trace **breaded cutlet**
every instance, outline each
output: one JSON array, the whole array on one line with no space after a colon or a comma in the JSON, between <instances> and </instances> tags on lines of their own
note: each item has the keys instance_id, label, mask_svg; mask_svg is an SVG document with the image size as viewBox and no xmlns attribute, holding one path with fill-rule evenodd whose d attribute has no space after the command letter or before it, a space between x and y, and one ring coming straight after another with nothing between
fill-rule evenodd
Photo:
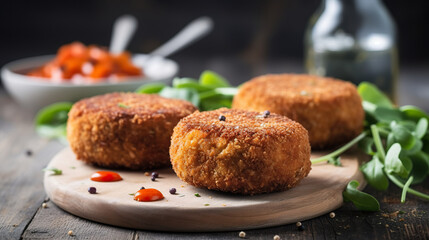
<instances>
[{"instance_id":1,"label":"breaded cutlet","mask_svg":"<svg viewBox=\"0 0 429 240\"><path fill-rule=\"evenodd\" d=\"M302 124L309 132L310 142L313 149L321 149L338 145L347 142L361 133L363 128L364 114L360 97L355 87L352 83L335 79L302 74L280 74L276 75L266 75L257 77L243 84L239 91L233 100L232 107L236 109L241 109L257 111L268 110L272 112L286 116Z\"/></svg>"},{"instance_id":2,"label":"breaded cutlet","mask_svg":"<svg viewBox=\"0 0 429 240\"><path fill-rule=\"evenodd\" d=\"M191 185L215 190L243 194L255 194L282 191L296 186L302 178L306 177L311 169L310 154L310 146L307 131L298 123L280 115L274 114L269 115L258 112L222 108L214 111L196 112L182 119L174 129L170 150L172 166L178 177Z\"/></svg>"},{"instance_id":3,"label":"breaded cutlet","mask_svg":"<svg viewBox=\"0 0 429 240\"><path fill-rule=\"evenodd\" d=\"M111 93L81 100L74 104L69 114L67 125L67 136L71 147L78 159L94 165L110 168L141 169L148 169L169 166L170 162L168 150L173 129L180 119L195 111L196 107L187 101L163 98L157 95L149 95L133 93Z\"/></svg>"}]
</instances>

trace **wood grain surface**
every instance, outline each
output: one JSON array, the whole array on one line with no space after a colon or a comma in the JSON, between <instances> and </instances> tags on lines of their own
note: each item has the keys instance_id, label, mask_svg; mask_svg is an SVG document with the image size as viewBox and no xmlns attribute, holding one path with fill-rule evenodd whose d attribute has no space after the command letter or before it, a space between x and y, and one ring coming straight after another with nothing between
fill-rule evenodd
<instances>
[{"instance_id":1,"label":"wood grain surface","mask_svg":"<svg viewBox=\"0 0 429 240\"><path fill-rule=\"evenodd\" d=\"M300 182L298 186L288 191L250 196L231 194L193 187L181 181L170 168L156 170L160 176L156 181L151 181L149 176L145 176L143 172L133 171L117 171L124 180L116 182L95 182L90 180L90 176L95 172L104 169L94 167L76 159L70 148L65 148L56 155L48 165L48 168L55 168L63 170L61 175L54 175L50 172L45 173L44 182L45 190L52 201L63 209L75 215L98 222L124 227L149 230L194 232L238 230L259 228L282 225L310 219L316 217L340 207L343 201L342 192L349 181L356 180L363 183L363 177L359 169L359 160L357 155L345 154L342 158L343 167L337 167L325 163L313 165L309 176ZM134 193L142 187L159 189L164 195L165 199L152 202L136 202L130 194ZM89 194L87 188L96 186L97 194ZM177 188L177 193L173 195L169 194L169 189L173 187ZM194 193L198 193L201 197L196 197Z\"/></svg>"}]
</instances>

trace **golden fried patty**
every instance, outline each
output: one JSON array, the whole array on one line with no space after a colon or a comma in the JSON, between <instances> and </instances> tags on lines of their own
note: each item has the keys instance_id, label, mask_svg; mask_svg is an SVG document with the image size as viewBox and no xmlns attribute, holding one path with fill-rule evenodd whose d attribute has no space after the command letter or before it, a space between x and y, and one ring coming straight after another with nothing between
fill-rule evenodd
<instances>
[{"instance_id":1,"label":"golden fried patty","mask_svg":"<svg viewBox=\"0 0 429 240\"><path fill-rule=\"evenodd\" d=\"M170 140L174 127L180 119L194 112L196 108L190 103L185 101L164 98L157 95L148 95L132 93L111 93L82 100L74 104L69 114L67 125L67 136L72 149L80 160L99 166L112 168L145 169L167 166L169 165L169 152Z\"/></svg>"},{"instance_id":2,"label":"golden fried patty","mask_svg":"<svg viewBox=\"0 0 429 240\"><path fill-rule=\"evenodd\" d=\"M310 155L310 147L307 131L300 124L280 115L272 114L265 117L260 113L222 108L214 111L202 112L196 112L182 119L174 129L170 149L171 162L174 170L180 179L192 185L210 189L243 194L255 194L286 190L297 185L301 179L307 176L311 168ZM225 121L218 120L220 116L225 116Z\"/></svg>"},{"instance_id":3,"label":"golden fried patty","mask_svg":"<svg viewBox=\"0 0 429 240\"><path fill-rule=\"evenodd\" d=\"M361 103L361 99L354 85L348 82L342 81L337 79L306 75L281 74L279 75L266 75L255 78L244 84L234 98L232 108L260 111L266 110L286 116L302 124L308 131L312 148L318 149L334 146L349 141L360 133L363 127L364 113Z\"/></svg>"}]
</instances>

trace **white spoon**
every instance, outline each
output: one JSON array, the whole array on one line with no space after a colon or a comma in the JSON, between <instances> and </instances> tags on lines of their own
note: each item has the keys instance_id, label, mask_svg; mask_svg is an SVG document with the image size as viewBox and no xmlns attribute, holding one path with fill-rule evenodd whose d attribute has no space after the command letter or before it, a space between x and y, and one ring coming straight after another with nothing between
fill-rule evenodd
<instances>
[{"instance_id":1,"label":"white spoon","mask_svg":"<svg viewBox=\"0 0 429 240\"><path fill-rule=\"evenodd\" d=\"M138 23L135 17L130 15L123 15L115 20L113 27L113 29L109 51L114 54L118 54L124 51L129 43L137 28Z\"/></svg>"},{"instance_id":2,"label":"white spoon","mask_svg":"<svg viewBox=\"0 0 429 240\"><path fill-rule=\"evenodd\" d=\"M145 67L146 66L151 65L151 63L160 57L165 57L170 55L182 49L192 43L200 39L209 33L210 33L213 28L213 22L211 18L207 17L200 17L190 23L183 29L178 33L171 39L164 44L153 51L149 55L143 54L135 54L133 58L133 62L137 65Z\"/></svg>"}]
</instances>

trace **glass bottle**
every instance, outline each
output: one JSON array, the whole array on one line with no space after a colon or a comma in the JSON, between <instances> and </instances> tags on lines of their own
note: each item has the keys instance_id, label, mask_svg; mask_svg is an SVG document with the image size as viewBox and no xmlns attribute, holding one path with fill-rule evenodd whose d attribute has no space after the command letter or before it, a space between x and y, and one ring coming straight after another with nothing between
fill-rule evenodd
<instances>
[{"instance_id":1,"label":"glass bottle","mask_svg":"<svg viewBox=\"0 0 429 240\"><path fill-rule=\"evenodd\" d=\"M374 83L394 101L396 101L396 89L398 74L398 53L396 45L396 29L394 21L380 0L323 0L319 9L311 19L305 37L305 63L308 73L317 75L333 77L352 82L357 85L363 81Z\"/></svg>"}]
</instances>

